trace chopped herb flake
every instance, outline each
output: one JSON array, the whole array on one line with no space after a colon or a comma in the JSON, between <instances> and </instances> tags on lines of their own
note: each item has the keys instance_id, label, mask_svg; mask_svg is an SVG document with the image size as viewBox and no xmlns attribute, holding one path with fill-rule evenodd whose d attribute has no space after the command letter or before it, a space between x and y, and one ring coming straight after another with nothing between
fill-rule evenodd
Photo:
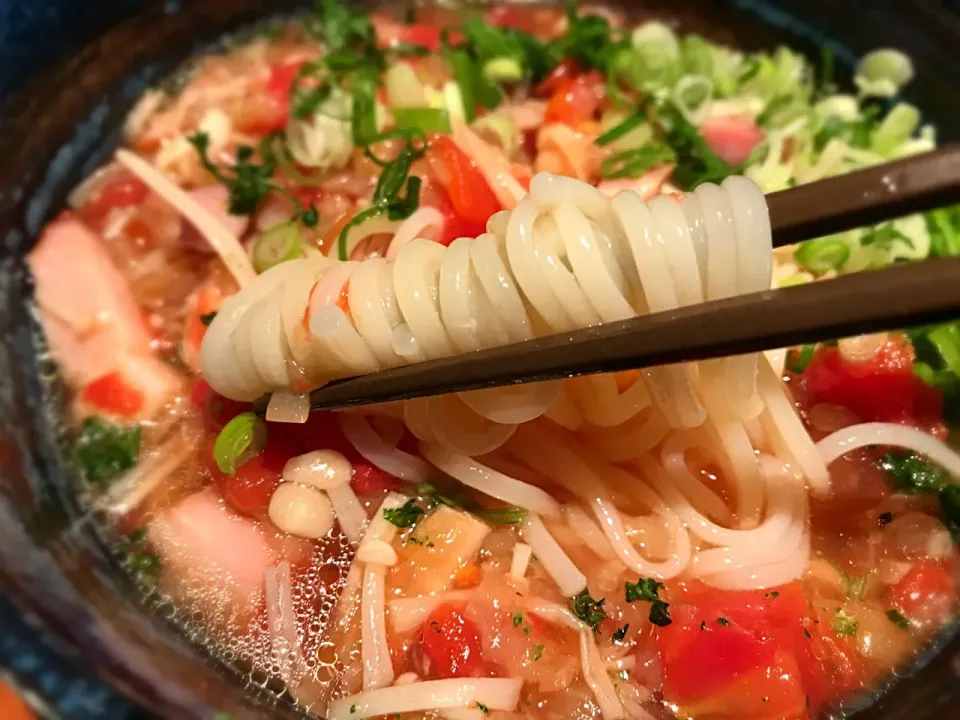
<instances>
[{"instance_id":1,"label":"chopped herb flake","mask_svg":"<svg viewBox=\"0 0 960 720\"><path fill-rule=\"evenodd\" d=\"M124 427L114 425L98 417L88 417L83 421L75 442L73 450L74 459L86 479L92 483L105 484L136 464L140 445L140 426Z\"/></svg>"},{"instance_id":2,"label":"chopped herb flake","mask_svg":"<svg viewBox=\"0 0 960 720\"><path fill-rule=\"evenodd\" d=\"M520 613L516 613L513 615L512 622L514 627L518 627L523 624L523 615Z\"/></svg>"},{"instance_id":3,"label":"chopped herb flake","mask_svg":"<svg viewBox=\"0 0 960 720\"><path fill-rule=\"evenodd\" d=\"M723 617L718 617L717 619L717 623L722 626L728 626L731 624L729 620L727 618Z\"/></svg>"},{"instance_id":4,"label":"chopped herb flake","mask_svg":"<svg viewBox=\"0 0 960 720\"><path fill-rule=\"evenodd\" d=\"M899 628L905 630L909 629L909 622L906 617L896 610L894 609L890 609L886 611L886 615L891 622Z\"/></svg>"},{"instance_id":5,"label":"chopped herb flake","mask_svg":"<svg viewBox=\"0 0 960 720\"><path fill-rule=\"evenodd\" d=\"M209 313L203 314L199 317L201 322L204 326L208 326L212 323L218 313L215 311Z\"/></svg>"},{"instance_id":6,"label":"chopped herb flake","mask_svg":"<svg viewBox=\"0 0 960 720\"><path fill-rule=\"evenodd\" d=\"M879 514L877 521L877 525L880 529L884 528L892 522L894 518L894 513L889 511Z\"/></svg>"},{"instance_id":7,"label":"chopped herb flake","mask_svg":"<svg viewBox=\"0 0 960 720\"><path fill-rule=\"evenodd\" d=\"M575 615L595 630L598 628L599 623L605 619L606 615L602 607L606 600L602 598L598 601L594 600L585 590L572 599L572 608Z\"/></svg>"},{"instance_id":8,"label":"chopped herb flake","mask_svg":"<svg viewBox=\"0 0 960 720\"><path fill-rule=\"evenodd\" d=\"M773 591L771 592L765 593L765 599L774 599L778 597L779 597L780 593L777 591Z\"/></svg>"},{"instance_id":9,"label":"chopped herb flake","mask_svg":"<svg viewBox=\"0 0 960 720\"><path fill-rule=\"evenodd\" d=\"M475 704L478 709L484 714L489 714L489 709L485 704L478 702L480 701L475 701Z\"/></svg>"},{"instance_id":10,"label":"chopped herb flake","mask_svg":"<svg viewBox=\"0 0 960 720\"><path fill-rule=\"evenodd\" d=\"M396 508L388 508L383 511L383 515L385 519L396 527L405 528L410 528L415 526L420 516L424 514L424 510L416 505L416 500L411 498L403 506Z\"/></svg>"},{"instance_id":11,"label":"chopped herb flake","mask_svg":"<svg viewBox=\"0 0 960 720\"><path fill-rule=\"evenodd\" d=\"M542 658L545 647L543 644L535 644L533 647L533 657L534 661L538 661Z\"/></svg>"},{"instance_id":12,"label":"chopped herb flake","mask_svg":"<svg viewBox=\"0 0 960 720\"><path fill-rule=\"evenodd\" d=\"M639 578L636 583L625 582L625 598L627 602L644 601L652 603L650 609L649 618L652 623L662 627L668 625L672 622L668 613L669 604L660 599L658 592L663 588L663 584L651 578Z\"/></svg>"},{"instance_id":13,"label":"chopped herb flake","mask_svg":"<svg viewBox=\"0 0 960 720\"><path fill-rule=\"evenodd\" d=\"M629 629L629 622L622 627L616 631L612 634L612 638L615 642L619 643L623 641Z\"/></svg>"}]
</instances>

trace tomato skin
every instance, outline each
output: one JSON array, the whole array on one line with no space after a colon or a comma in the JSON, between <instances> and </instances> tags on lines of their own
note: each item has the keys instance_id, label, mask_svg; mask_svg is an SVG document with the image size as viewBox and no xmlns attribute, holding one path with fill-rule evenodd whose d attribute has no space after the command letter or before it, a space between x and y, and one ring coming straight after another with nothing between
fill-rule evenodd
<instances>
[{"instance_id":1,"label":"tomato skin","mask_svg":"<svg viewBox=\"0 0 960 720\"><path fill-rule=\"evenodd\" d=\"M427 48L432 52L438 52L441 48L441 27L437 25L417 24L403 26L392 44L407 43Z\"/></svg>"},{"instance_id":2,"label":"tomato skin","mask_svg":"<svg viewBox=\"0 0 960 720\"><path fill-rule=\"evenodd\" d=\"M958 602L958 593L953 572L947 563L928 560L924 560L915 564L908 573L889 590L888 603L910 621L916 621L923 625L939 622L951 616Z\"/></svg>"},{"instance_id":3,"label":"tomato skin","mask_svg":"<svg viewBox=\"0 0 960 720\"><path fill-rule=\"evenodd\" d=\"M466 220L458 214L449 197L444 193L440 193L440 204L438 208L444 219L443 226L436 242L446 247L455 240L461 237L475 238L484 233L486 229L486 222L481 223Z\"/></svg>"},{"instance_id":4,"label":"tomato skin","mask_svg":"<svg viewBox=\"0 0 960 720\"><path fill-rule=\"evenodd\" d=\"M289 460L299 454L299 448L275 434L269 437L263 451L237 468L235 475L229 475L221 471L213 458L212 445L206 450L207 466L226 503L238 513L253 517L264 517L267 513L271 496L281 481L283 468Z\"/></svg>"},{"instance_id":5,"label":"tomato skin","mask_svg":"<svg viewBox=\"0 0 960 720\"><path fill-rule=\"evenodd\" d=\"M444 604L435 609L424 624L421 637L421 647L430 664L430 678L437 679L476 677L482 673L484 665L479 631L475 623L465 617L457 607L451 604Z\"/></svg>"},{"instance_id":6,"label":"tomato skin","mask_svg":"<svg viewBox=\"0 0 960 720\"><path fill-rule=\"evenodd\" d=\"M83 389L82 396L82 401L106 412L124 418L133 418L143 409L144 401L144 396L142 392L128 384L120 372L111 372L94 380Z\"/></svg>"},{"instance_id":7,"label":"tomato skin","mask_svg":"<svg viewBox=\"0 0 960 720\"><path fill-rule=\"evenodd\" d=\"M905 339L893 338L883 345L874 358L866 362L850 362L844 359L836 347L821 346L802 375L803 393L809 397L811 404L830 403L848 408L863 422L887 422L907 424L927 429L939 436L946 431L942 421L942 397L937 390L928 386L913 373L914 350Z\"/></svg>"},{"instance_id":8,"label":"tomato skin","mask_svg":"<svg viewBox=\"0 0 960 720\"><path fill-rule=\"evenodd\" d=\"M427 158L436 180L445 190L457 215L464 220L470 223L485 225L490 216L501 210L500 203L479 170L470 158L458 148L452 139L446 136L437 136L431 140Z\"/></svg>"},{"instance_id":9,"label":"tomato skin","mask_svg":"<svg viewBox=\"0 0 960 720\"><path fill-rule=\"evenodd\" d=\"M395 491L401 489L405 483L364 460L352 460L353 472L351 487L357 494L373 494L386 491Z\"/></svg>"},{"instance_id":10,"label":"tomato skin","mask_svg":"<svg viewBox=\"0 0 960 720\"><path fill-rule=\"evenodd\" d=\"M826 698L826 678L811 645L811 638L802 631L811 611L798 582L771 590L731 592L693 585L670 605L672 623L655 631L664 674L664 694L667 700L683 707L684 714L701 718L736 716L753 720L805 717L808 697L812 714Z\"/></svg>"},{"instance_id":11,"label":"tomato skin","mask_svg":"<svg viewBox=\"0 0 960 720\"><path fill-rule=\"evenodd\" d=\"M544 122L572 125L588 120L592 120L599 109L605 97L605 83L602 75L597 71L592 71L560 83L548 103L545 113Z\"/></svg>"},{"instance_id":12,"label":"tomato skin","mask_svg":"<svg viewBox=\"0 0 960 720\"><path fill-rule=\"evenodd\" d=\"M209 429L217 432L221 429L234 417L250 409L248 404L229 399L215 392L202 377L194 381L190 393L193 404L201 410L204 418L205 424Z\"/></svg>"},{"instance_id":13,"label":"tomato skin","mask_svg":"<svg viewBox=\"0 0 960 720\"><path fill-rule=\"evenodd\" d=\"M553 96L561 87L565 87L569 81L583 74L583 70L579 64L574 60L570 58L566 58L559 63L554 68L536 87L534 91L535 96L545 98Z\"/></svg>"},{"instance_id":14,"label":"tomato skin","mask_svg":"<svg viewBox=\"0 0 960 720\"><path fill-rule=\"evenodd\" d=\"M138 205L145 201L150 189L138 178L126 172L122 171L117 173L100 191L95 197L86 203L78 210L78 214L89 224L96 226L103 222L106 217L113 209Z\"/></svg>"}]
</instances>

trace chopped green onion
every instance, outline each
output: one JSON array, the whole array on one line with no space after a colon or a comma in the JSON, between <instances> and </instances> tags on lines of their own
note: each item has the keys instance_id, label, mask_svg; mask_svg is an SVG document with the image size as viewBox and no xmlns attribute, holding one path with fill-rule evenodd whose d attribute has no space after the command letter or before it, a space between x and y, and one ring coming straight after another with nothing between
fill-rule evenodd
<instances>
[{"instance_id":1,"label":"chopped green onion","mask_svg":"<svg viewBox=\"0 0 960 720\"><path fill-rule=\"evenodd\" d=\"M484 63L482 72L484 77L491 82L497 82L516 83L521 81L524 77L523 67L514 57L496 57Z\"/></svg>"},{"instance_id":2,"label":"chopped green onion","mask_svg":"<svg viewBox=\"0 0 960 720\"><path fill-rule=\"evenodd\" d=\"M893 97L905 85L912 80L914 73L913 65L909 57L900 51L892 49L878 49L865 56L858 65L855 75L855 81L863 93L877 97Z\"/></svg>"},{"instance_id":3,"label":"chopped green onion","mask_svg":"<svg viewBox=\"0 0 960 720\"><path fill-rule=\"evenodd\" d=\"M520 134L512 119L499 113L490 113L479 118L473 123L472 128L479 133L494 136L497 146L503 149L507 156L512 156L520 142Z\"/></svg>"},{"instance_id":4,"label":"chopped green onion","mask_svg":"<svg viewBox=\"0 0 960 720\"><path fill-rule=\"evenodd\" d=\"M255 239L252 249L252 259L256 272L261 273L283 262L303 257L303 241L298 227L294 221L280 223L264 231Z\"/></svg>"},{"instance_id":5,"label":"chopped green onion","mask_svg":"<svg viewBox=\"0 0 960 720\"><path fill-rule=\"evenodd\" d=\"M643 124L646 120L645 116L641 114L637 114L629 117L614 127L597 137L595 143L600 146L606 146L624 136L632 130Z\"/></svg>"},{"instance_id":6,"label":"chopped green onion","mask_svg":"<svg viewBox=\"0 0 960 720\"><path fill-rule=\"evenodd\" d=\"M469 124L476 118L476 108L475 81L477 74L470 57L464 50L457 50L449 53L448 60L453 68L462 99L465 118Z\"/></svg>"},{"instance_id":7,"label":"chopped green onion","mask_svg":"<svg viewBox=\"0 0 960 720\"><path fill-rule=\"evenodd\" d=\"M960 255L960 234L953 220L956 216L956 209L942 208L931 212L926 215L927 224L931 240L931 254L937 257L948 257Z\"/></svg>"},{"instance_id":8,"label":"chopped green onion","mask_svg":"<svg viewBox=\"0 0 960 720\"><path fill-rule=\"evenodd\" d=\"M517 525L523 522L526 517L526 511L518 508L510 508L512 509L494 510L482 510L475 513L477 516L491 524L506 525Z\"/></svg>"},{"instance_id":9,"label":"chopped green onion","mask_svg":"<svg viewBox=\"0 0 960 720\"><path fill-rule=\"evenodd\" d=\"M913 135L920 123L920 114L918 109L912 105L905 103L898 103L886 116L874 132L872 139L871 146L874 151L882 155L890 155Z\"/></svg>"},{"instance_id":10,"label":"chopped green onion","mask_svg":"<svg viewBox=\"0 0 960 720\"><path fill-rule=\"evenodd\" d=\"M669 162L675 159L674 151L668 145L649 145L644 147L622 151L607 158L601 165L601 175L607 179L639 177L652 167L658 164Z\"/></svg>"},{"instance_id":11,"label":"chopped green onion","mask_svg":"<svg viewBox=\"0 0 960 720\"><path fill-rule=\"evenodd\" d=\"M431 108L423 108L397 107L392 110L397 128L410 129L418 129L426 133L440 133L447 134L451 132L450 116L446 110Z\"/></svg>"},{"instance_id":12,"label":"chopped green onion","mask_svg":"<svg viewBox=\"0 0 960 720\"><path fill-rule=\"evenodd\" d=\"M252 412L245 412L233 418L220 432L215 441L213 452L218 468L223 472L229 475L235 475L237 468L260 453L265 445L267 437L267 427L265 422Z\"/></svg>"},{"instance_id":13,"label":"chopped green onion","mask_svg":"<svg viewBox=\"0 0 960 720\"><path fill-rule=\"evenodd\" d=\"M816 344L808 344L801 347L799 351L795 350L791 350L787 356L787 369L796 374L800 374L804 372L814 356L816 349Z\"/></svg>"},{"instance_id":14,"label":"chopped green onion","mask_svg":"<svg viewBox=\"0 0 960 720\"><path fill-rule=\"evenodd\" d=\"M850 257L850 249L848 245L840 240L825 238L803 242L796 251L794 256L797 262L806 269L816 274L823 274L829 271L840 270Z\"/></svg>"},{"instance_id":15,"label":"chopped green onion","mask_svg":"<svg viewBox=\"0 0 960 720\"><path fill-rule=\"evenodd\" d=\"M927 338L937 351L946 367L955 374L960 374L960 327L953 324L939 325L927 333Z\"/></svg>"},{"instance_id":16,"label":"chopped green onion","mask_svg":"<svg viewBox=\"0 0 960 720\"><path fill-rule=\"evenodd\" d=\"M353 103L351 120L354 145L362 147L370 144L377 135L376 104L377 78L370 72L365 71L356 73L353 78Z\"/></svg>"}]
</instances>

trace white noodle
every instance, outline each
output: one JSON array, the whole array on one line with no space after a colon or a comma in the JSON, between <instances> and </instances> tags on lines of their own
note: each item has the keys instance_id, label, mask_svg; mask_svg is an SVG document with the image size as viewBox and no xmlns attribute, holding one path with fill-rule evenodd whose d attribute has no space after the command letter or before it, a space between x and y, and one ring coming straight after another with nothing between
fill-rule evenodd
<instances>
[{"instance_id":1,"label":"white noodle","mask_svg":"<svg viewBox=\"0 0 960 720\"><path fill-rule=\"evenodd\" d=\"M572 597L583 591L586 587L586 578L551 535L537 515L532 514L527 517L522 525L522 534L526 542L530 547L533 554L542 565L547 574L555 581L564 597Z\"/></svg>"},{"instance_id":2,"label":"white noodle","mask_svg":"<svg viewBox=\"0 0 960 720\"><path fill-rule=\"evenodd\" d=\"M251 260L234 234L220 223L214 215L190 197L188 193L162 174L148 162L128 150L120 149L116 153L117 160L180 212L208 241L242 288L256 276Z\"/></svg>"},{"instance_id":3,"label":"white noodle","mask_svg":"<svg viewBox=\"0 0 960 720\"><path fill-rule=\"evenodd\" d=\"M441 605L448 603L459 603L466 602L472 595L472 591L460 590L455 590L412 598L397 598L389 600L388 607L392 626L395 632L404 633L411 631L421 626L435 609Z\"/></svg>"},{"instance_id":4,"label":"white noodle","mask_svg":"<svg viewBox=\"0 0 960 720\"><path fill-rule=\"evenodd\" d=\"M525 577L532 555L532 549L527 543L516 543L513 547L510 571L510 575L521 580Z\"/></svg>"},{"instance_id":5,"label":"white noodle","mask_svg":"<svg viewBox=\"0 0 960 720\"><path fill-rule=\"evenodd\" d=\"M513 711L517 706L523 681L519 679L498 678L436 680L395 687L384 688L346 697L331 703L327 713L328 720L361 720L384 715L433 711L437 710L476 707L479 702L492 711Z\"/></svg>"},{"instance_id":6,"label":"white noodle","mask_svg":"<svg viewBox=\"0 0 960 720\"><path fill-rule=\"evenodd\" d=\"M550 495L541 489L508 476L467 457L453 454L438 446L423 444L420 450L425 458L442 471L471 488L507 503L540 515L555 517L559 515L560 506Z\"/></svg>"},{"instance_id":7,"label":"white noodle","mask_svg":"<svg viewBox=\"0 0 960 720\"><path fill-rule=\"evenodd\" d=\"M954 478L960 476L960 455L945 444L934 437L917 429L897 424L873 422L856 425L839 430L818 442L816 446L825 464L829 464L846 453L859 448L875 445L883 445L903 447L925 456L948 471Z\"/></svg>"}]
</instances>

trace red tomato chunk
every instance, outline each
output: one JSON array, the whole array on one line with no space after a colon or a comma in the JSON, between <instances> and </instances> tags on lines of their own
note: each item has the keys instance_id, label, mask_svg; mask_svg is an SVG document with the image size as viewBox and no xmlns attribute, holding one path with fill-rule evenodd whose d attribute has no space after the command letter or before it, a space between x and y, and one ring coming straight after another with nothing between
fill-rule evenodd
<instances>
[{"instance_id":1,"label":"red tomato chunk","mask_svg":"<svg viewBox=\"0 0 960 720\"><path fill-rule=\"evenodd\" d=\"M422 650L430 665L429 671L432 678L441 679L464 677L476 677L482 672L483 664L480 635L477 626L463 615L458 608L450 604L446 604L437 608L431 613L423 627L421 641Z\"/></svg>"}]
</instances>

